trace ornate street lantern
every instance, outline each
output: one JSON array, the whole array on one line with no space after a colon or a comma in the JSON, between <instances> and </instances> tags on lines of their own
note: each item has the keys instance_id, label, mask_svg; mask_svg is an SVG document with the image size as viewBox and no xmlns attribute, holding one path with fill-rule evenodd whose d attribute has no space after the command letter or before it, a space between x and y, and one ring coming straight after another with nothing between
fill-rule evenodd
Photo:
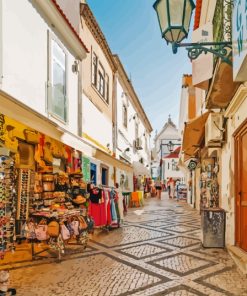
<instances>
[{"instance_id":1,"label":"ornate street lantern","mask_svg":"<svg viewBox=\"0 0 247 296\"><path fill-rule=\"evenodd\" d=\"M173 145L172 141L170 141L166 144L170 153L171 152L172 152L174 148L174 143Z\"/></svg>"},{"instance_id":2,"label":"ornate street lantern","mask_svg":"<svg viewBox=\"0 0 247 296\"><path fill-rule=\"evenodd\" d=\"M195 7L194 1L190 0L157 0L153 6L156 11L158 18L160 26L162 37L169 43L179 43L188 36L189 29L192 12Z\"/></svg>"},{"instance_id":3,"label":"ornate street lantern","mask_svg":"<svg viewBox=\"0 0 247 296\"><path fill-rule=\"evenodd\" d=\"M221 58L222 60L232 66L231 55L232 49L232 45L231 41L213 42L184 43L180 43L183 39L187 38L189 30L192 13L195 6L193 0L156 0L153 6L157 14L162 36L167 42L172 44L173 53L177 53L178 47L185 47L188 52L188 56L191 61L195 59L203 53L209 52Z\"/></svg>"}]
</instances>

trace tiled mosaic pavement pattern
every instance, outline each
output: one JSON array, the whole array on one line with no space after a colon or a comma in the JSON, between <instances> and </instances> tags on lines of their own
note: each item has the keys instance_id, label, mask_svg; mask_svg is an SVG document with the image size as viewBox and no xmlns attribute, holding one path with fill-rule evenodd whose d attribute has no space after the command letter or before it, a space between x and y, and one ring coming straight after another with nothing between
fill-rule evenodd
<instances>
[{"instance_id":1,"label":"tiled mosaic pavement pattern","mask_svg":"<svg viewBox=\"0 0 247 296\"><path fill-rule=\"evenodd\" d=\"M74 296L125 296L129 295L136 296L161 296L165 295L174 296L198 296L212 295L247 296L247 278L238 271L230 257L224 249L205 249L201 247L200 238L200 215L188 205L183 202L170 201L165 194L160 202L155 199L146 200L144 208L129 209L123 227L109 232L97 230L93 237L86 252L73 255L60 263L49 263L42 261L32 263L28 266L11 270L11 286L16 287L19 296L51 296L55 295Z\"/></svg>"}]
</instances>

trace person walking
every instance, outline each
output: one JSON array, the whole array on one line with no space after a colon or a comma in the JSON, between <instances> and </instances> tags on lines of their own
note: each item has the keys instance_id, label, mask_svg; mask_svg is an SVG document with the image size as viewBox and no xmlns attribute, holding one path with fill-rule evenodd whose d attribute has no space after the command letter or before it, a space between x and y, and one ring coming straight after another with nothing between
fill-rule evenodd
<instances>
[{"instance_id":1,"label":"person walking","mask_svg":"<svg viewBox=\"0 0 247 296\"><path fill-rule=\"evenodd\" d=\"M176 200L179 201L179 189L180 181L181 180L177 179L175 185L176 183Z\"/></svg>"},{"instance_id":2,"label":"person walking","mask_svg":"<svg viewBox=\"0 0 247 296\"><path fill-rule=\"evenodd\" d=\"M155 186L157 193L158 199L162 200L161 199L161 194L162 184L159 178L157 178L155 182Z\"/></svg>"},{"instance_id":3,"label":"person walking","mask_svg":"<svg viewBox=\"0 0 247 296\"><path fill-rule=\"evenodd\" d=\"M170 195L172 199L175 197L175 182L172 177L171 179L170 177Z\"/></svg>"},{"instance_id":4,"label":"person walking","mask_svg":"<svg viewBox=\"0 0 247 296\"><path fill-rule=\"evenodd\" d=\"M171 178L168 178L167 185L167 187L168 197L171 198L171 188L170 184Z\"/></svg>"}]
</instances>

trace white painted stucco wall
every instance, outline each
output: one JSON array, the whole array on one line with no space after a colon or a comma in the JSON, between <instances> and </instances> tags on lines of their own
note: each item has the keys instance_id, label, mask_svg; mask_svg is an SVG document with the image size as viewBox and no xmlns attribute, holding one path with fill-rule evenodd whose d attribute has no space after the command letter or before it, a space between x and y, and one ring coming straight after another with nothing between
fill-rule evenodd
<instances>
[{"instance_id":1,"label":"white painted stucco wall","mask_svg":"<svg viewBox=\"0 0 247 296\"><path fill-rule=\"evenodd\" d=\"M68 110L68 122L65 124L48 115L47 108L48 50L48 31L58 38L54 29L48 26L44 19L32 5L30 1L26 0L2 0L2 7L3 13L2 17L3 31L2 41L3 47L2 59L3 63L2 68L3 75L2 84L2 90L8 94L44 116L49 117L52 121L56 122L65 129L77 135L78 93L78 76L71 71L75 58L69 51L64 43L63 45L67 52L67 88Z\"/></svg>"},{"instance_id":2,"label":"white painted stucco wall","mask_svg":"<svg viewBox=\"0 0 247 296\"><path fill-rule=\"evenodd\" d=\"M167 180L166 179L171 177L174 178L178 178L183 181L185 180L184 171L180 170L173 170L172 167L172 162L175 161L178 165L178 158L167 158L163 160L163 169L164 167L163 173L164 171L163 179Z\"/></svg>"},{"instance_id":3,"label":"white painted stucco wall","mask_svg":"<svg viewBox=\"0 0 247 296\"><path fill-rule=\"evenodd\" d=\"M112 150L112 123L110 119L103 112L97 108L85 94L83 94L82 103L82 111L83 109L82 118L82 129L83 133L85 133L105 147L107 147L107 144L110 144L109 149Z\"/></svg>"},{"instance_id":4,"label":"white painted stucco wall","mask_svg":"<svg viewBox=\"0 0 247 296\"><path fill-rule=\"evenodd\" d=\"M117 138L117 147L116 154L117 158L121 158L120 157L126 148L130 147L130 151L126 153L131 159L131 163L134 161L139 161L140 157L144 159L144 166L149 165L150 168L150 136L146 129L141 117L137 115L137 111L134 106L130 98L124 89L120 81L120 78L118 77L116 86L116 103L117 113L116 111L117 118L117 122L116 126L118 131ZM133 146L135 138L135 121L139 122L139 129L138 136L142 141L142 145L143 149L136 151ZM127 108L127 112L128 116L127 123L127 129L123 124L123 103ZM145 145L145 137L146 139L147 145Z\"/></svg>"}]
</instances>

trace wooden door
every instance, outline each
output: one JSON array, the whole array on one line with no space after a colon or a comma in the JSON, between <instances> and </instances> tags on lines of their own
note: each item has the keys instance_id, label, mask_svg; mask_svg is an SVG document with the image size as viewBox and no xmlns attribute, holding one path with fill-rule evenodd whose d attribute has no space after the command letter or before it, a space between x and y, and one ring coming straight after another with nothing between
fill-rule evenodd
<instances>
[{"instance_id":1,"label":"wooden door","mask_svg":"<svg viewBox=\"0 0 247 296\"><path fill-rule=\"evenodd\" d=\"M245 124L238 133L235 138L235 153L236 157L235 161L235 165L236 171L235 169L236 199L236 245L243 249L243 250L247 251L247 124Z\"/></svg>"}]
</instances>

